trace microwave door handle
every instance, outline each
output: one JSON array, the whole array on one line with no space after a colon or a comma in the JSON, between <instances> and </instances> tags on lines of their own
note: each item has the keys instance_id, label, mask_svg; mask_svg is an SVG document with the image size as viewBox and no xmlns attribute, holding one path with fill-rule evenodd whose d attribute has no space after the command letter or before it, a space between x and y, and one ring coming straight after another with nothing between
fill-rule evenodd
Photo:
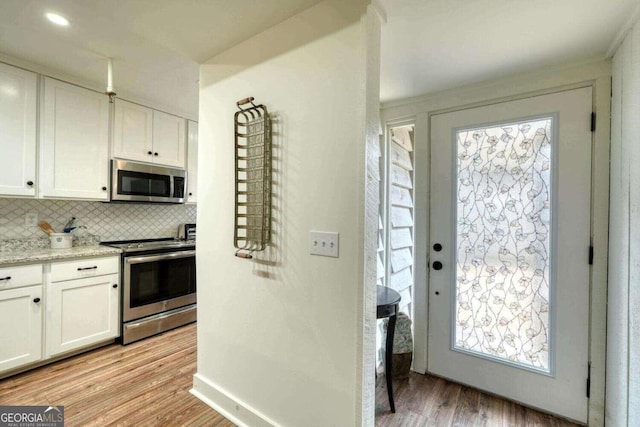
<instances>
[{"instance_id":1,"label":"microwave door handle","mask_svg":"<svg viewBox=\"0 0 640 427\"><path fill-rule=\"evenodd\" d=\"M128 257L125 257L125 262L128 264L136 264L150 262L165 260L177 259L190 257L195 255L197 251L191 250L186 251L181 251L165 253L148 255Z\"/></svg>"}]
</instances>

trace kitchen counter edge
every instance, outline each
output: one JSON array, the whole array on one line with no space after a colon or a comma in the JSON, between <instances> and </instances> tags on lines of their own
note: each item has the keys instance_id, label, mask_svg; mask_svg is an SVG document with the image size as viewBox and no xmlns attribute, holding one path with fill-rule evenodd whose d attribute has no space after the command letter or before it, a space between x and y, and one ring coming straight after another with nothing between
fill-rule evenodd
<instances>
[{"instance_id":1,"label":"kitchen counter edge","mask_svg":"<svg viewBox=\"0 0 640 427\"><path fill-rule=\"evenodd\" d=\"M0 266L4 266L45 262L78 258L83 258L114 255L121 255L122 249L98 245L91 245L89 246L80 246L67 249L34 249L5 252L0 252Z\"/></svg>"}]
</instances>

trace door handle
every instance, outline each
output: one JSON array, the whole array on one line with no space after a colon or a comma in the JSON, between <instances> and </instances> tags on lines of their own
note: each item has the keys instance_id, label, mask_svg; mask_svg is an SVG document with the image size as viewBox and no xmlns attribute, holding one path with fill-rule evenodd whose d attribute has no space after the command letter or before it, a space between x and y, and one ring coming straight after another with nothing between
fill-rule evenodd
<instances>
[{"instance_id":1,"label":"door handle","mask_svg":"<svg viewBox=\"0 0 640 427\"><path fill-rule=\"evenodd\" d=\"M443 264L439 261L434 261L432 265L434 270L441 270L443 266Z\"/></svg>"}]
</instances>

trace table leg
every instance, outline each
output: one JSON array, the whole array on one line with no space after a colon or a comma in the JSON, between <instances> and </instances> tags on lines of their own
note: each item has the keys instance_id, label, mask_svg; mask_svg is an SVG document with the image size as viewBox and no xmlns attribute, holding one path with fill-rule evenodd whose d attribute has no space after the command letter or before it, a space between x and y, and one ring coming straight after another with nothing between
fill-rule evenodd
<instances>
[{"instance_id":1,"label":"table leg","mask_svg":"<svg viewBox=\"0 0 640 427\"><path fill-rule=\"evenodd\" d=\"M390 316L388 321L386 341L385 362L385 373L387 385L388 397L391 410L392 413L395 413L395 406L393 394L392 377L392 365L393 345L395 328L396 320L396 314Z\"/></svg>"}]
</instances>

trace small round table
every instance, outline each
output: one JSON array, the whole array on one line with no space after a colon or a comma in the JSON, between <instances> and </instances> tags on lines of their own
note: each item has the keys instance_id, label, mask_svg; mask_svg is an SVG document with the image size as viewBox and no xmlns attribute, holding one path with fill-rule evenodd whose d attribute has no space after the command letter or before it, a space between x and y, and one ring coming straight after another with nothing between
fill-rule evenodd
<instances>
[{"instance_id":1,"label":"small round table","mask_svg":"<svg viewBox=\"0 0 640 427\"><path fill-rule=\"evenodd\" d=\"M401 297L399 293L390 288L377 285L377 319L389 318L388 322L385 349L385 374L387 386L388 396L391 412L395 414L395 407L393 395L392 380L392 364L393 346L395 327L399 304Z\"/></svg>"}]
</instances>

